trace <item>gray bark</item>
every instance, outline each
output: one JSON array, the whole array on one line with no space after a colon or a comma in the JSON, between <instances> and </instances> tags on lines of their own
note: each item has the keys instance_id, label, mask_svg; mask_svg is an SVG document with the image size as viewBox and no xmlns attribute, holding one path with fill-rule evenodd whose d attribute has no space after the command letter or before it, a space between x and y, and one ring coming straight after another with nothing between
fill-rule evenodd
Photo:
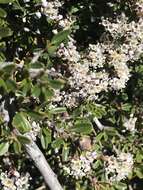
<instances>
[{"instance_id":1,"label":"gray bark","mask_svg":"<svg viewBox=\"0 0 143 190\"><path fill-rule=\"evenodd\" d=\"M36 143L32 141L31 144L26 144L24 145L28 154L30 157L34 162L36 167L38 168L42 175L44 179L46 184L49 186L50 190L63 190L63 189L58 180L56 175L52 170L46 160L43 154L36 144Z\"/></svg>"}]
</instances>

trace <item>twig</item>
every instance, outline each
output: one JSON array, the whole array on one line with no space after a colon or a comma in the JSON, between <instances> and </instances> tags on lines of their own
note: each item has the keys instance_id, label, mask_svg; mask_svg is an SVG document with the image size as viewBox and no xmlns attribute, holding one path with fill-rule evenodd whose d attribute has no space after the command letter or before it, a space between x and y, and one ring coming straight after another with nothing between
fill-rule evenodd
<instances>
[{"instance_id":1,"label":"twig","mask_svg":"<svg viewBox=\"0 0 143 190\"><path fill-rule=\"evenodd\" d=\"M95 117L94 116L94 121L97 126L100 130L102 130L106 127L105 126L101 124L99 120Z\"/></svg>"},{"instance_id":2,"label":"twig","mask_svg":"<svg viewBox=\"0 0 143 190\"><path fill-rule=\"evenodd\" d=\"M36 188L36 190L46 190L46 189L45 185L41 185L43 186Z\"/></svg>"}]
</instances>

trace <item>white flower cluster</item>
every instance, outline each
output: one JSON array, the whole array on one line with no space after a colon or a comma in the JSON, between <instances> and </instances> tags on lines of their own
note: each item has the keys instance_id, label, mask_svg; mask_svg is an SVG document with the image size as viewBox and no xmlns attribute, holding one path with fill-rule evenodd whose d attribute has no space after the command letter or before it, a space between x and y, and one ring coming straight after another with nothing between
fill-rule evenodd
<instances>
[{"instance_id":1,"label":"white flower cluster","mask_svg":"<svg viewBox=\"0 0 143 190\"><path fill-rule=\"evenodd\" d=\"M75 45L76 42L75 41L72 37L69 37L69 41L66 46L65 48L65 45L63 43L61 44L57 52L57 56L63 59L63 60L67 60L69 62L74 63L78 63L76 62L80 61L80 55L78 51L77 52L77 47Z\"/></svg>"},{"instance_id":2,"label":"white flower cluster","mask_svg":"<svg viewBox=\"0 0 143 190\"><path fill-rule=\"evenodd\" d=\"M105 29L111 33L112 39L109 43L105 43L89 44L88 50L83 53L79 53L75 45L76 43L73 38L69 38L69 41L66 47L63 43L57 51L57 56L67 61L68 67L70 74L68 81L71 90L67 92L57 92L57 97L62 100L63 104L69 107L73 107L78 98L86 98L96 100L100 92L114 89L115 90L120 90L125 88L127 82L131 76L129 66L128 68L129 63L137 60L141 57L143 50L143 18L141 17L136 21L129 21L125 14L121 14L120 17L117 17L116 21L112 21L112 22L107 19L102 18L102 24L105 28Z\"/></svg>"},{"instance_id":3,"label":"white flower cluster","mask_svg":"<svg viewBox=\"0 0 143 190\"><path fill-rule=\"evenodd\" d=\"M123 43L118 45L117 51L118 51L123 55L126 57L126 62L129 61L133 61L138 60L143 52L143 19L141 16L137 21L133 21L129 22L129 19L124 15L126 14L122 14L121 16L117 18L115 22L110 22L109 19L102 19L102 23L105 27L107 31L109 31L116 43L119 43L118 40L123 38L125 39Z\"/></svg>"},{"instance_id":4,"label":"white flower cluster","mask_svg":"<svg viewBox=\"0 0 143 190\"><path fill-rule=\"evenodd\" d=\"M107 159L105 165L105 171L106 179L112 181L119 181L123 180L128 177L131 172L132 172L133 166L133 158L132 154L128 153L121 152L121 153L116 156L118 157L112 156L107 156L106 159Z\"/></svg>"},{"instance_id":5,"label":"white flower cluster","mask_svg":"<svg viewBox=\"0 0 143 190\"><path fill-rule=\"evenodd\" d=\"M36 123L34 120L31 124L31 131L24 134L24 135L28 137L34 141L36 141L37 136L40 134L40 128L41 130L39 123Z\"/></svg>"},{"instance_id":6,"label":"white flower cluster","mask_svg":"<svg viewBox=\"0 0 143 190\"><path fill-rule=\"evenodd\" d=\"M133 114L131 114L129 119L126 119L126 120L123 125L126 129L127 130L131 132L135 132L136 131L135 126L137 119L136 117L133 117Z\"/></svg>"},{"instance_id":7,"label":"white flower cluster","mask_svg":"<svg viewBox=\"0 0 143 190\"><path fill-rule=\"evenodd\" d=\"M86 176L91 173L91 167L92 167L91 165L97 157L97 155L96 151L90 152L91 151L87 151L85 155L82 155L78 158L73 158L70 163L70 165L68 168L67 166L63 166L63 168L68 174L69 175L73 176L74 178L79 179L85 176Z\"/></svg>"},{"instance_id":8,"label":"white flower cluster","mask_svg":"<svg viewBox=\"0 0 143 190\"><path fill-rule=\"evenodd\" d=\"M29 173L27 173L24 175L20 175L20 173L19 172L15 170L14 172L13 170L12 175L10 172L10 175L7 171L5 172L1 172L0 177L0 184L3 186L1 186L3 190L28 190L30 186L29 182L30 178L30 177Z\"/></svg>"},{"instance_id":9,"label":"white flower cluster","mask_svg":"<svg viewBox=\"0 0 143 190\"><path fill-rule=\"evenodd\" d=\"M46 16L50 18L51 20L55 20L58 21L62 19L63 17L63 16L59 14L59 8L62 7L63 2L58 0L50 1L42 0L42 2L43 10L42 10Z\"/></svg>"},{"instance_id":10,"label":"white flower cluster","mask_svg":"<svg viewBox=\"0 0 143 190\"><path fill-rule=\"evenodd\" d=\"M136 4L136 8L137 14L138 12L140 16L143 16L143 0L137 0Z\"/></svg>"},{"instance_id":11,"label":"white flower cluster","mask_svg":"<svg viewBox=\"0 0 143 190\"><path fill-rule=\"evenodd\" d=\"M63 28L64 30L70 28L70 27L75 21L75 16L73 19L71 16L67 15L61 15L63 14L59 13L59 9L63 6L64 2L62 1L56 0L50 1L42 0L42 7L41 12L45 14L47 18L48 18L53 21L54 21L58 24L59 28ZM54 28L53 33L57 33L57 29L55 29ZM39 12L35 14L38 16L39 17L41 13Z\"/></svg>"}]
</instances>

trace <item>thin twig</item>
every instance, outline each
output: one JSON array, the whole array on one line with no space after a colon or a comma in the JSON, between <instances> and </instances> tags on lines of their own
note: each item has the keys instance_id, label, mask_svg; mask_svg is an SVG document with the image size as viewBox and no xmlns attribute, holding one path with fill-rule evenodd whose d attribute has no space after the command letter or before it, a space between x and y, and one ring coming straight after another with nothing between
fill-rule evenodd
<instances>
[{"instance_id":1,"label":"thin twig","mask_svg":"<svg viewBox=\"0 0 143 190\"><path fill-rule=\"evenodd\" d=\"M101 124L97 117L94 117L94 121L97 126L100 130L102 130L106 127L102 124Z\"/></svg>"}]
</instances>

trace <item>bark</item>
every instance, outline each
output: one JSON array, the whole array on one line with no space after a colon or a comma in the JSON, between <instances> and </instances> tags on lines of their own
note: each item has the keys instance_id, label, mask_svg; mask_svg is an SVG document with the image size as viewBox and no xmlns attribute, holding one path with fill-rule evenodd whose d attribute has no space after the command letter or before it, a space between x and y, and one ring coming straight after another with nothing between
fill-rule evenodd
<instances>
[{"instance_id":1,"label":"bark","mask_svg":"<svg viewBox=\"0 0 143 190\"><path fill-rule=\"evenodd\" d=\"M63 189L58 180L56 175L52 170L46 160L43 154L39 148L38 147L36 143L32 141L31 144L26 144L24 145L27 152L31 159L34 161L35 165L39 170L44 178L46 184L49 186L50 190L63 190Z\"/></svg>"}]
</instances>

